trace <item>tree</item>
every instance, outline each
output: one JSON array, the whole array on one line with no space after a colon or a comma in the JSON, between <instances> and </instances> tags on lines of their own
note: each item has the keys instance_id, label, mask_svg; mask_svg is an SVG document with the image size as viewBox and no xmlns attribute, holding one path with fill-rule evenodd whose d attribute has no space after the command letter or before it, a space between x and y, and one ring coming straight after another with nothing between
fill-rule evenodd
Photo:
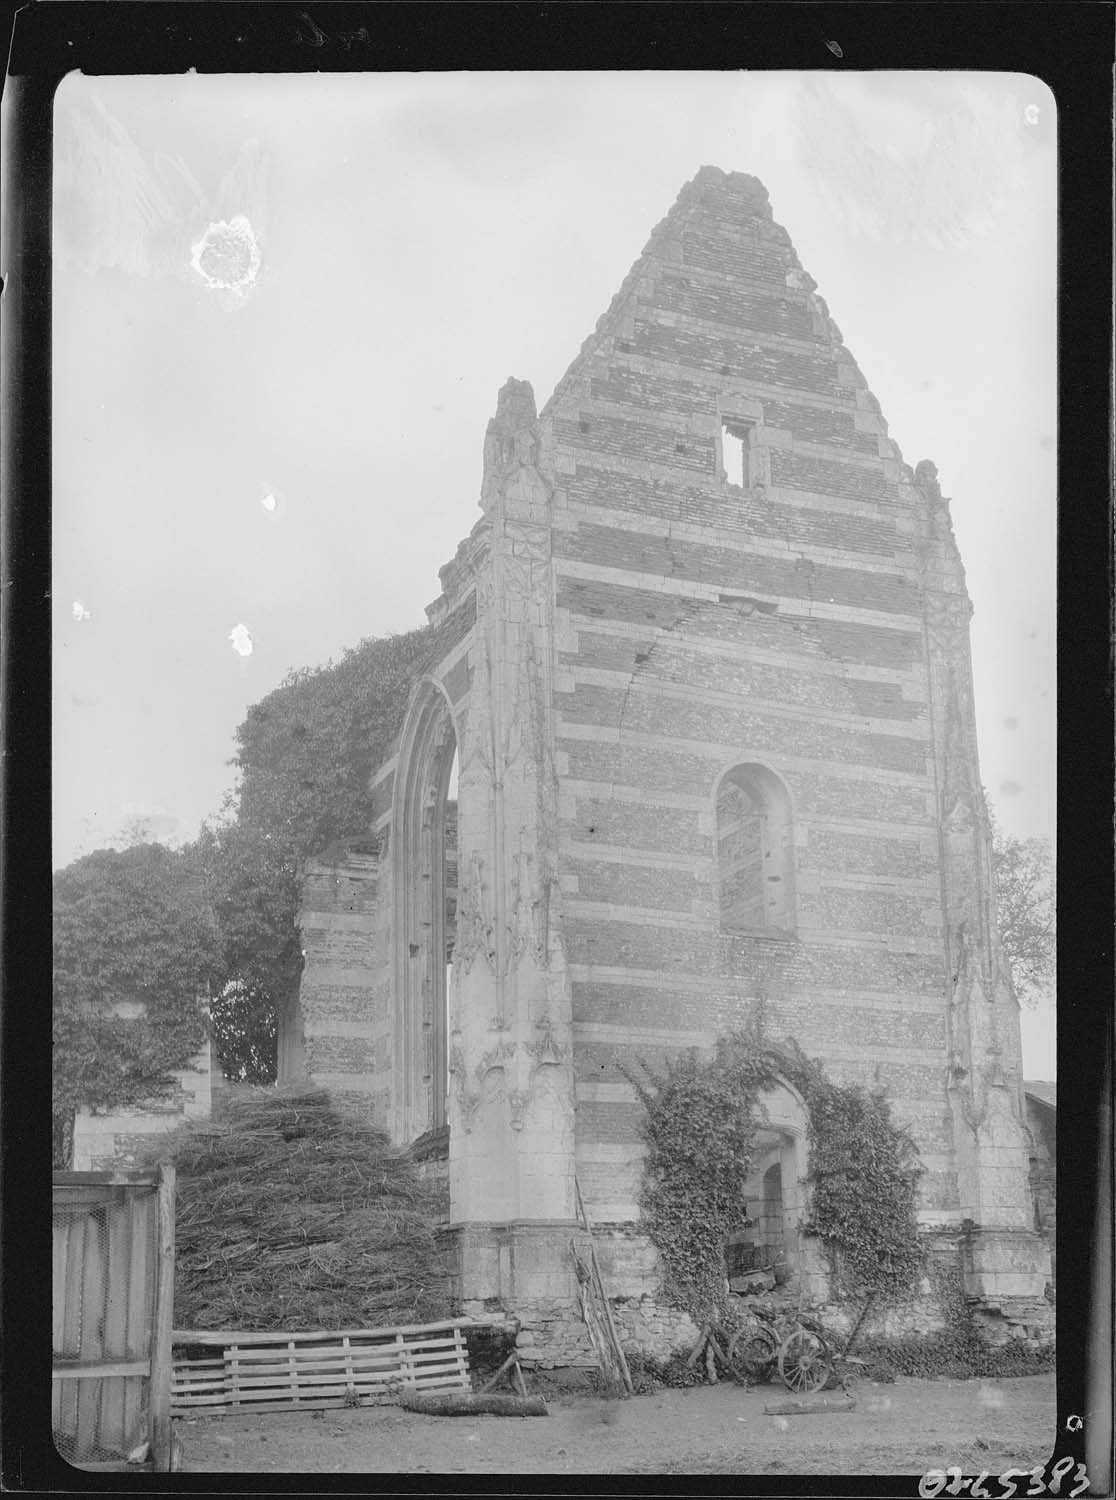
<instances>
[{"instance_id":1,"label":"tree","mask_svg":"<svg viewBox=\"0 0 1116 1500\"><path fill-rule=\"evenodd\" d=\"M252 708L237 731L238 786L219 821L203 832L198 848L206 867L221 936L222 964L213 1017L215 1042L226 1077L263 1082L274 1078L277 1025L296 995L303 960L297 922L303 864L309 856L327 852L344 838L368 832L372 814L370 783L373 772L392 751L413 680L441 647L438 630L427 628L400 635L364 641L334 664L291 673L277 689Z\"/></svg>"},{"instance_id":2,"label":"tree","mask_svg":"<svg viewBox=\"0 0 1116 1500\"><path fill-rule=\"evenodd\" d=\"M237 1082L260 1085L270 1083L276 1080L279 1018L268 995L253 989L243 981L234 980L228 982L211 1003L210 1012L211 1037L216 1057L225 1076Z\"/></svg>"},{"instance_id":3,"label":"tree","mask_svg":"<svg viewBox=\"0 0 1116 1500\"><path fill-rule=\"evenodd\" d=\"M1015 991L1020 1000L1032 1006L1041 998L1053 999L1056 970L1056 926L1053 855L1048 841L1035 838L1019 839L1003 832L993 820L993 862L1000 936Z\"/></svg>"},{"instance_id":4,"label":"tree","mask_svg":"<svg viewBox=\"0 0 1116 1500\"><path fill-rule=\"evenodd\" d=\"M73 1118L78 1108L110 1109L134 1105L168 1090L171 1071L186 1065L206 1036L205 1003L218 958L217 937L202 866L193 850L173 852L155 843L122 850L98 850L56 873L53 884L54 1163L63 1168L71 1159Z\"/></svg>"}]
</instances>

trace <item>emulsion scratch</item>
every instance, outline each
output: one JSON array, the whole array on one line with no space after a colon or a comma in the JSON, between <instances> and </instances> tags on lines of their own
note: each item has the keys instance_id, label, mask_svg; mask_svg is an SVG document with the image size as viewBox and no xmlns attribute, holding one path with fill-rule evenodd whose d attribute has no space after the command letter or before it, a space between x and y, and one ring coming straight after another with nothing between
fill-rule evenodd
<instances>
[{"instance_id":1,"label":"emulsion scratch","mask_svg":"<svg viewBox=\"0 0 1116 1500\"><path fill-rule=\"evenodd\" d=\"M250 633L244 623L238 623L229 633L228 638L232 644L233 650L240 656L245 658L251 655L253 650L253 641Z\"/></svg>"},{"instance_id":2,"label":"emulsion scratch","mask_svg":"<svg viewBox=\"0 0 1116 1500\"><path fill-rule=\"evenodd\" d=\"M253 287L260 269L261 257L258 244L250 222L242 213L230 219L214 221L191 247L190 264L209 288L243 297Z\"/></svg>"}]
</instances>

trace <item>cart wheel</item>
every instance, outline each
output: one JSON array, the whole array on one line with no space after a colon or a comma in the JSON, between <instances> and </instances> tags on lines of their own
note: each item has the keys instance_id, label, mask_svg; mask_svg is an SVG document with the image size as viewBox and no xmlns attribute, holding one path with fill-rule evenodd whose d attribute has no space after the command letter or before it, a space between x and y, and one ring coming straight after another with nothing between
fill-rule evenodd
<instances>
[{"instance_id":1,"label":"cart wheel","mask_svg":"<svg viewBox=\"0 0 1116 1500\"><path fill-rule=\"evenodd\" d=\"M728 1364L735 1379L743 1381L749 1378L759 1379L776 1360L778 1353L778 1342L774 1334L765 1328L738 1331L733 1337L727 1352Z\"/></svg>"},{"instance_id":2,"label":"cart wheel","mask_svg":"<svg viewBox=\"0 0 1116 1500\"><path fill-rule=\"evenodd\" d=\"M779 1374L788 1388L797 1393L811 1393L821 1390L827 1382L832 1371L832 1355L822 1339L808 1330L800 1328L788 1335L778 1353Z\"/></svg>"},{"instance_id":3,"label":"cart wheel","mask_svg":"<svg viewBox=\"0 0 1116 1500\"><path fill-rule=\"evenodd\" d=\"M840 1385L846 1394L850 1394L859 1381L863 1377L866 1366L864 1361L853 1357L844 1357L836 1363L835 1368Z\"/></svg>"}]
</instances>

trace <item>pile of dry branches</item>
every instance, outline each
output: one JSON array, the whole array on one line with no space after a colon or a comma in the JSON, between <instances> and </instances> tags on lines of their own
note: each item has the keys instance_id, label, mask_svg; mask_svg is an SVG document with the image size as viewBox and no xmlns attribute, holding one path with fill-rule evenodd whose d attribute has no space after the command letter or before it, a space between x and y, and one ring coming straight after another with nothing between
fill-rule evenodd
<instances>
[{"instance_id":1,"label":"pile of dry branches","mask_svg":"<svg viewBox=\"0 0 1116 1500\"><path fill-rule=\"evenodd\" d=\"M392 1148L385 1136L331 1101L323 1090L291 1091L261 1088L232 1103L222 1120L188 1123L164 1139L157 1154L177 1168L175 1325L188 1328L280 1331L372 1327L436 1321L451 1314L447 1270L435 1233L445 1217L444 1193L420 1180L407 1155Z\"/></svg>"}]
</instances>

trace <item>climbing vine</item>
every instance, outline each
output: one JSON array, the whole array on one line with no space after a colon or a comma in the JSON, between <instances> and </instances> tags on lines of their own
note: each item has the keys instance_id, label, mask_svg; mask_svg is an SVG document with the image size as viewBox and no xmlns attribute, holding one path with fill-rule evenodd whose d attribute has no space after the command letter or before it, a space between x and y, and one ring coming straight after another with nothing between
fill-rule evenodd
<instances>
[{"instance_id":1,"label":"climbing vine","mask_svg":"<svg viewBox=\"0 0 1116 1500\"><path fill-rule=\"evenodd\" d=\"M645 1064L621 1069L644 1105L643 1134L647 1149L641 1196L642 1219L661 1259L664 1297L703 1324L723 1316L727 1290L724 1255L727 1236L744 1227L746 1208L741 1189L754 1164L759 1095L783 1080L797 1087L809 1111L810 1210L801 1228L826 1246L838 1286L848 1297L899 1295L911 1287L923 1259L916 1218L918 1180L922 1171L914 1141L893 1119L884 1092L836 1084L794 1044L776 1048L764 1042L758 1026L720 1039L710 1057L691 1051L669 1060L660 1071Z\"/></svg>"},{"instance_id":2,"label":"climbing vine","mask_svg":"<svg viewBox=\"0 0 1116 1500\"><path fill-rule=\"evenodd\" d=\"M924 1255L917 1224L918 1183L923 1171L914 1138L894 1120L884 1091L837 1085L826 1076L820 1064L798 1053L788 1060L787 1075L806 1099L809 1117L810 1169L810 1211L800 1228L819 1239L827 1249L839 1288L849 1297L895 1297L909 1291L918 1275Z\"/></svg>"},{"instance_id":3,"label":"climbing vine","mask_svg":"<svg viewBox=\"0 0 1116 1500\"><path fill-rule=\"evenodd\" d=\"M709 1059L692 1050L672 1059L658 1073L643 1061L637 1070L623 1070L644 1105L643 1133L647 1148L641 1199L642 1216L662 1262L664 1296L702 1323L717 1319L725 1298L724 1244L728 1235L741 1226L745 1209L740 1189L751 1168L757 1125L755 1106L759 1094L776 1080L774 1070L760 1047L748 1045L743 1039L724 1039Z\"/></svg>"}]
</instances>

